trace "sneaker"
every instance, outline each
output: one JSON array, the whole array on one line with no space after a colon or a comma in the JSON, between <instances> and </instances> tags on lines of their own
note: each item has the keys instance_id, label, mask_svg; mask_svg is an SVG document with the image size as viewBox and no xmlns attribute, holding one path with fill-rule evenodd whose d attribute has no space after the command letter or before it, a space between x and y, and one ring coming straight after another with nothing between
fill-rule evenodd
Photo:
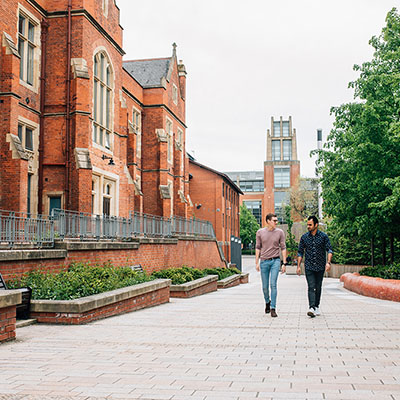
<instances>
[{"instance_id":1,"label":"sneaker","mask_svg":"<svg viewBox=\"0 0 400 400\"><path fill-rule=\"evenodd\" d=\"M320 316L321 314L320 309L319 311L319 307L316 307L315 310L314 314L316 315L314 316Z\"/></svg>"},{"instance_id":2,"label":"sneaker","mask_svg":"<svg viewBox=\"0 0 400 400\"><path fill-rule=\"evenodd\" d=\"M311 307L308 312L307 315L312 318L314 318L316 314L315 313L315 309L312 307Z\"/></svg>"},{"instance_id":3,"label":"sneaker","mask_svg":"<svg viewBox=\"0 0 400 400\"><path fill-rule=\"evenodd\" d=\"M270 313L270 302L266 303L265 310L266 315L268 313Z\"/></svg>"},{"instance_id":4,"label":"sneaker","mask_svg":"<svg viewBox=\"0 0 400 400\"><path fill-rule=\"evenodd\" d=\"M277 317L277 314L275 309L273 307L271 310L271 317Z\"/></svg>"}]
</instances>

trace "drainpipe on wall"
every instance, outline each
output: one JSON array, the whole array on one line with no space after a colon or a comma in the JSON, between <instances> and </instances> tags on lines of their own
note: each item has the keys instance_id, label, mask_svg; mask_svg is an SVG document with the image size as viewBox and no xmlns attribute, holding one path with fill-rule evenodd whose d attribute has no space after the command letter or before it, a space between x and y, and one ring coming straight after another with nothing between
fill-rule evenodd
<instances>
[{"instance_id":1,"label":"drainpipe on wall","mask_svg":"<svg viewBox=\"0 0 400 400\"><path fill-rule=\"evenodd\" d=\"M66 154L65 191L65 201L64 208L69 210L70 206L70 124L71 120L70 113L71 106L70 102L71 82L71 54L72 18L71 14L72 4L72 0L68 0L67 26L67 77L66 100Z\"/></svg>"},{"instance_id":2,"label":"drainpipe on wall","mask_svg":"<svg viewBox=\"0 0 400 400\"><path fill-rule=\"evenodd\" d=\"M43 165L44 153L43 155L44 147L44 125L45 91L45 85L46 77L45 79L46 67L46 53L47 35L49 24L44 18L41 23L41 61L40 84L40 116L39 139L39 150L38 148L39 155L38 178L38 213L41 214L43 213Z\"/></svg>"}]
</instances>

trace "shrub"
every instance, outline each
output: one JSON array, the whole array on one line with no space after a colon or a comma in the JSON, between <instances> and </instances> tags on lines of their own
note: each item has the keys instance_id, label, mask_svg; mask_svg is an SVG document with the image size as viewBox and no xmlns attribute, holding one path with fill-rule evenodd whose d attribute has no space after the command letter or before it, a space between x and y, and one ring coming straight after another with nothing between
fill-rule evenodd
<instances>
[{"instance_id":1,"label":"shrub","mask_svg":"<svg viewBox=\"0 0 400 400\"><path fill-rule=\"evenodd\" d=\"M25 287L32 287L32 299L65 300L70 300L137 284L151 280L152 278L147 276L143 273L134 271L127 267L115 267L110 264L105 264L102 266L93 266L89 264L81 263L76 263L57 274L41 271L34 271L24 275L20 278L16 278L6 282L10 289Z\"/></svg>"},{"instance_id":2,"label":"shrub","mask_svg":"<svg viewBox=\"0 0 400 400\"><path fill-rule=\"evenodd\" d=\"M170 268L154 272L151 276L154 278L171 279L172 284L177 285L192 281L203 277L207 275L218 275L218 280L224 279L228 276L235 274L240 274L239 270L235 268L213 268L201 270L196 268L191 268L184 266L185 267L174 268Z\"/></svg>"},{"instance_id":3,"label":"shrub","mask_svg":"<svg viewBox=\"0 0 400 400\"><path fill-rule=\"evenodd\" d=\"M385 279L395 279L400 280L400 263L394 263L394 264L387 266L381 266L383 265L366 267L360 270L360 275L373 277L377 277Z\"/></svg>"},{"instance_id":4,"label":"shrub","mask_svg":"<svg viewBox=\"0 0 400 400\"><path fill-rule=\"evenodd\" d=\"M205 275L218 275L218 280L221 280L229 276L242 273L236 268L215 268L211 269L205 269L204 271Z\"/></svg>"}]
</instances>

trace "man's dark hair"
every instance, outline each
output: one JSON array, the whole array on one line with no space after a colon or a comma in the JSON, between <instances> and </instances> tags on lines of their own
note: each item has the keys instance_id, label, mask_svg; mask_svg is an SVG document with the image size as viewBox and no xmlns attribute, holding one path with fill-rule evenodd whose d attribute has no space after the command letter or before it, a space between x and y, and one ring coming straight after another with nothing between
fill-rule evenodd
<instances>
[{"instance_id":1,"label":"man's dark hair","mask_svg":"<svg viewBox=\"0 0 400 400\"><path fill-rule=\"evenodd\" d=\"M272 220L273 217L276 217L276 215L272 213L268 213L266 216L266 222L269 222L267 221Z\"/></svg>"},{"instance_id":2,"label":"man's dark hair","mask_svg":"<svg viewBox=\"0 0 400 400\"><path fill-rule=\"evenodd\" d=\"M312 220L314 224L314 225L319 224L319 221L317 217L313 215L311 216L309 216L307 220L309 221Z\"/></svg>"}]
</instances>

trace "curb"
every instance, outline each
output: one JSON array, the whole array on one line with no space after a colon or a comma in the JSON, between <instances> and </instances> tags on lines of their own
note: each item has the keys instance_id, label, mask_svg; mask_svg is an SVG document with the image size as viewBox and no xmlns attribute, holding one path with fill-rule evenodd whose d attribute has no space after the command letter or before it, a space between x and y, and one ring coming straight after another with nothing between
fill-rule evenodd
<instances>
[{"instance_id":1,"label":"curb","mask_svg":"<svg viewBox=\"0 0 400 400\"><path fill-rule=\"evenodd\" d=\"M365 276L361 276L357 273L346 273L341 275L340 280L344 284L344 288L354 292L358 294L379 299L400 302L400 280L396 280L377 278Z\"/></svg>"}]
</instances>

